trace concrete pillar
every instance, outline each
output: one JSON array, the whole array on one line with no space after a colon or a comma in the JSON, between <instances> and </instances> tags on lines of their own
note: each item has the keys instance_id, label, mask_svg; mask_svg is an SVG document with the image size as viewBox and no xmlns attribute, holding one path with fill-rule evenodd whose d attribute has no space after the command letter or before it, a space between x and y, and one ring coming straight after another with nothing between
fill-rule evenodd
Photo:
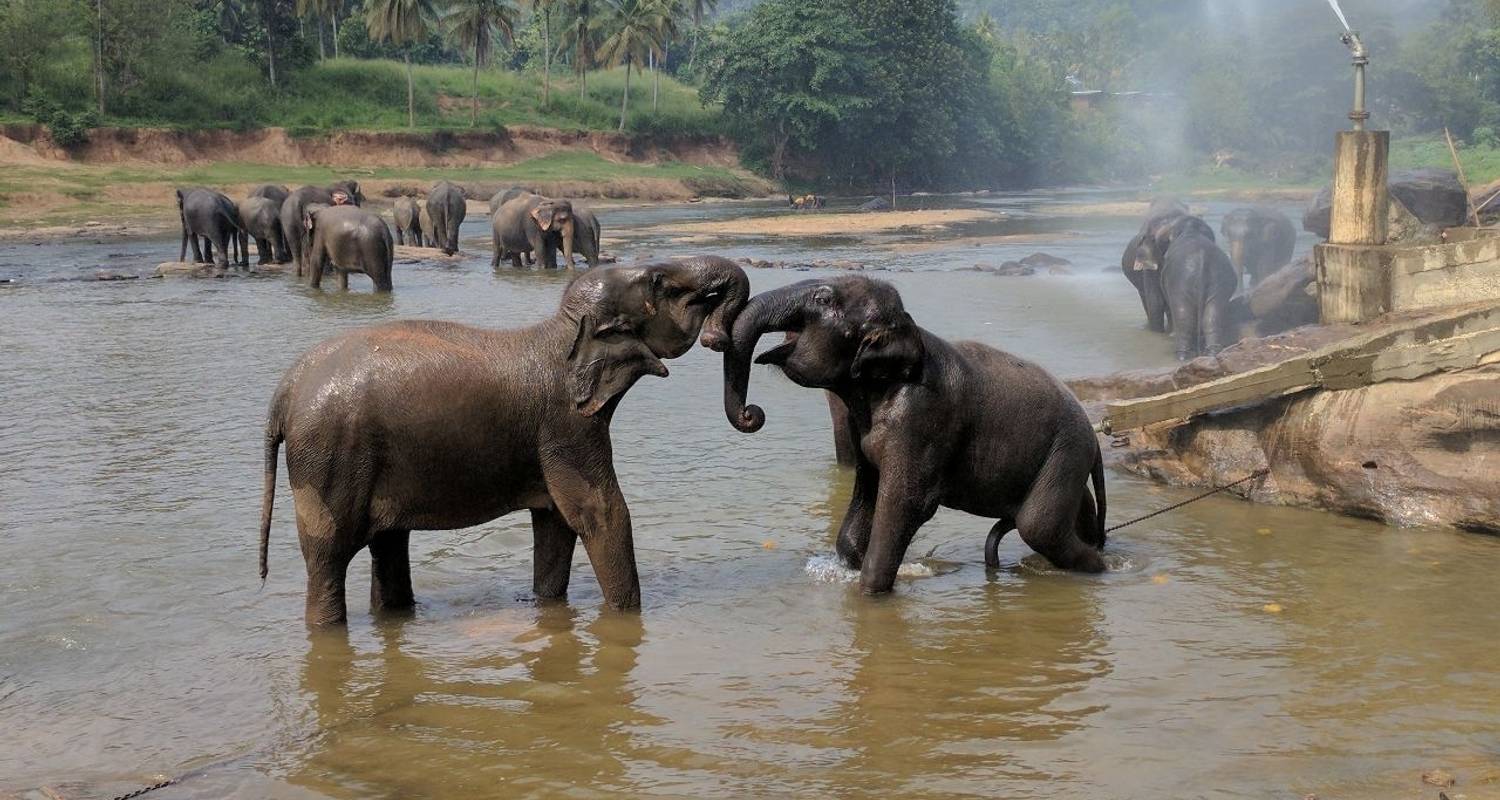
<instances>
[{"instance_id":1,"label":"concrete pillar","mask_svg":"<svg viewBox=\"0 0 1500 800\"><path fill-rule=\"evenodd\" d=\"M1321 321L1326 324L1363 322L1388 312L1390 304L1390 261L1383 245L1387 243L1390 205L1387 183L1389 135L1388 131L1346 131L1337 133L1329 241L1315 249Z\"/></svg>"},{"instance_id":2,"label":"concrete pillar","mask_svg":"<svg viewBox=\"0 0 1500 800\"><path fill-rule=\"evenodd\" d=\"M1387 187L1389 131L1344 131L1336 134L1335 156L1330 235L1330 244L1377 245L1386 244L1389 207L1389 196Z\"/></svg>"}]
</instances>

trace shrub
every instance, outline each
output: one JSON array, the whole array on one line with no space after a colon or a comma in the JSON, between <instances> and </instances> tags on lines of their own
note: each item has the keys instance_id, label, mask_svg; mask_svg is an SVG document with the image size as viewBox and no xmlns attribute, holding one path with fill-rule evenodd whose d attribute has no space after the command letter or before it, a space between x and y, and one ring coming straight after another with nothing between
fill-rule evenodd
<instances>
[{"instance_id":1,"label":"shrub","mask_svg":"<svg viewBox=\"0 0 1500 800\"><path fill-rule=\"evenodd\" d=\"M97 117L93 111L69 112L49 97L37 90L32 90L24 100L22 106L23 113L41 124L46 126L54 143L65 149L72 149L87 141L89 130L97 125Z\"/></svg>"}]
</instances>

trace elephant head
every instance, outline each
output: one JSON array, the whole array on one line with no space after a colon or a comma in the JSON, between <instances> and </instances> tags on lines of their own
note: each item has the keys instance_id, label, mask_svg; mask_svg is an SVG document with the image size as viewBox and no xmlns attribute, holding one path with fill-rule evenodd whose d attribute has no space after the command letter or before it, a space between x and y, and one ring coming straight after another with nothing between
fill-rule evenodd
<instances>
[{"instance_id":1,"label":"elephant head","mask_svg":"<svg viewBox=\"0 0 1500 800\"><path fill-rule=\"evenodd\" d=\"M571 202L566 200L555 200L548 198L542 198L532 208L529 213L532 219L543 233L556 233L560 238L566 266L571 269L573 263L573 244L575 224Z\"/></svg>"},{"instance_id":2,"label":"elephant head","mask_svg":"<svg viewBox=\"0 0 1500 800\"><path fill-rule=\"evenodd\" d=\"M724 354L724 397L726 417L739 431L754 432L764 424L764 412L757 406L746 404L751 357L760 336L771 331L787 332L786 341L761 355L755 362L777 366L794 382L805 387L831 389L860 384L883 384L922 381L926 352L921 332L904 308L898 292L889 284L860 276L843 276L829 279L804 281L755 296L738 316L732 329L731 346Z\"/></svg>"},{"instance_id":3,"label":"elephant head","mask_svg":"<svg viewBox=\"0 0 1500 800\"><path fill-rule=\"evenodd\" d=\"M591 416L607 407L645 373L665 377L668 371L660 360L679 357L689 350L702 331L703 344L716 350L728 347L730 329L749 296L749 281L742 269L729 260L713 256L698 257L603 268L583 273L568 286L563 297L560 314L577 326L568 359L568 387L571 400L582 415Z\"/></svg>"},{"instance_id":4,"label":"elephant head","mask_svg":"<svg viewBox=\"0 0 1500 800\"><path fill-rule=\"evenodd\" d=\"M317 214L322 211L331 207L329 204L321 203L309 203L304 207L302 223L307 236L307 242L311 243L313 235L316 229L316 222Z\"/></svg>"},{"instance_id":5,"label":"elephant head","mask_svg":"<svg viewBox=\"0 0 1500 800\"><path fill-rule=\"evenodd\" d=\"M329 187L329 191L335 195L335 204L350 204L361 207L365 201L365 197L362 193L359 182L351 180L335 182ZM337 200L338 193L344 194L346 198L342 201Z\"/></svg>"}]
</instances>

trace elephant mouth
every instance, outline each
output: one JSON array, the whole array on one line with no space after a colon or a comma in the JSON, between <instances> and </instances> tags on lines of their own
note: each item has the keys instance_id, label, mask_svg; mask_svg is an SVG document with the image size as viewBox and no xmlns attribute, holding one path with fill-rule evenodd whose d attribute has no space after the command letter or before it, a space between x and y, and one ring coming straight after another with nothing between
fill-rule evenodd
<instances>
[{"instance_id":1,"label":"elephant mouth","mask_svg":"<svg viewBox=\"0 0 1500 800\"><path fill-rule=\"evenodd\" d=\"M783 343L763 353L755 359L755 363L765 365L774 366L785 370L787 361L796 349L799 333L794 331L788 331Z\"/></svg>"}]
</instances>

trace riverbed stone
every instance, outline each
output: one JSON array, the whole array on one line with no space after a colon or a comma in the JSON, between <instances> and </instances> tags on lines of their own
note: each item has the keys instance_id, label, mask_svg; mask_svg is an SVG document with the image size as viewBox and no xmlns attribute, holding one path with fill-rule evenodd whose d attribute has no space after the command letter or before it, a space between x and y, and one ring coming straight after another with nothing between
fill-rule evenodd
<instances>
[{"instance_id":1,"label":"riverbed stone","mask_svg":"<svg viewBox=\"0 0 1500 800\"><path fill-rule=\"evenodd\" d=\"M1019 260L1019 264L1036 269L1045 269L1050 271L1059 268L1065 269L1072 266L1072 262L1064 258L1041 252L1035 252Z\"/></svg>"},{"instance_id":2,"label":"riverbed stone","mask_svg":"<svg viewBox=\"0 0 1500 800\"><path fill-rule=\"evenodd\" d=\"M1443 227L1456 227L1464 224L1468 214L1469 199L1456 173L1449 170L1427 168L1392 172L1387 182L1391 197L1422 224ZM1308 205L1303 217L1304 229L1324 239L1328 239L1331 223L1332 187L1326 184Z\"/></svg>"},{"instance_id":3,"label":"riverbed stone","mask_svg":"<svg viewBox=\"0 0 1500 800\"><path fill-rule=\"evenodd\" d=\"M1028 276L1035 274L1035 269L1018 261L1006 261L997 268L993 270L994 274L1005 277Z\"/></svg>"}]
</instances>

